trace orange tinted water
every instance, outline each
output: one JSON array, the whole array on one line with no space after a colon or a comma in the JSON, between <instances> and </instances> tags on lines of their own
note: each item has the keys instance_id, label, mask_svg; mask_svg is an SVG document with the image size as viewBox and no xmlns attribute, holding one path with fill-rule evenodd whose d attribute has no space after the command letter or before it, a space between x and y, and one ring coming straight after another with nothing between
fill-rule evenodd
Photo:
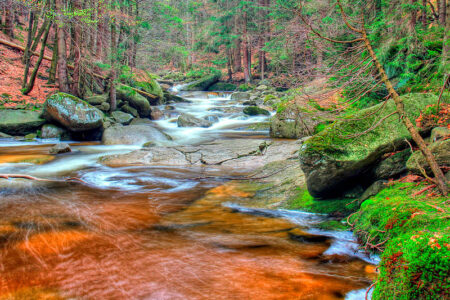
<instances>
[{"instance_id":1,"label":"orange tinted water","mask_svg":"<svg viewBox=\"0 0 450 300\"><path fill-rule=\"evenodd\" d=\"M133 179L132 189L110 187L71 185L60 187L7 191L0 194L0 299L275 299L343 299L349 291L366 287L370 284L371 268L363 261L348 257L330 257L322 254L330 247L330 239L325 239L315 242L300 242L292 240L289 233L305 229L283 219L239 213L221 204L237 198L251 196L231 184L223 186L223 182L192 180L199 175L192 170L145 168L123 168L103 170L92 167L83 171L75 171L70 175L83 176L95 171L98 176L117 171L110 181L118 182ZM164 181L150 181L158 178L175 179L182 177L184 183L196 183L179 190L166 187ZM22 151L12 148L1 148L2 157L23 155ZM32 147L26 151L26 155L42 155L42 147ZM147 180L141 176L147 173L151 175Z\"/></svg>"}]
</instances>

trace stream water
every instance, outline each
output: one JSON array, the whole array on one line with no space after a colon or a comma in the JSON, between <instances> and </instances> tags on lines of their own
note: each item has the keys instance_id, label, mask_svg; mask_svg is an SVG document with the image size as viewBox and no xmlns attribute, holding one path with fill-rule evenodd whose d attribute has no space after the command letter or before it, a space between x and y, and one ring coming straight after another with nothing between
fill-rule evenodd
<instances>
[{"instance_id":1,"label":"stream water","mask_svg":"<svg viewBox=\"0 0 450 300\"><path fill-rule=\"evenodd\" d=\"M39 177L56 179L77 177L87 181L88 185L24 180L2 180L0 187L0 299L364 299L365 290L373 278L373 261L357 251L353 235L348 232L324 232L313 227L326 216L291 211L251 209L234 205L233 200L246 195L238 187L218 179L197 179L206 171L201 168L180 168L160 166L147 167L127 165L111 168L98 163L98 159L106 154L125 153L139 148L134 146L103 146L96 143L71 143L73 153L55 156L48 155L48 150L56 141L21 142L5 139L0 141L0 173L26 174ZM245 117L238 108L242 105L230 100L228 94L196 92L182 95L191 103L180 103L170 107L160 107L167 115L166 119L155 122L164 131L173 137L175 144L196 144L214 139L233 139L268 138L268 132L251 130L247 126L264 121L267 117ZM175 121L179 112L187 112L200 117L219 118L211 128L178 128ZM209 174L219 174L220 170L208 169Z\"/></svg>"}]
</instances>

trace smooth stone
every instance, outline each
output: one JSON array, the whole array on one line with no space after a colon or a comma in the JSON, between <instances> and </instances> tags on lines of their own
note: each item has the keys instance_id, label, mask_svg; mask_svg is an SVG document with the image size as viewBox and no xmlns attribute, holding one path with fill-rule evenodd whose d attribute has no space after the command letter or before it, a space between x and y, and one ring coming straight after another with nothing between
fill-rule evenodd
<instances>
[{"instance_id":1,"label":"smooth stone","mask_svg":"<svg viewBox=\"0 0 450 300\"><path fill-rule=\"evenodd\" d=\"M102 143L105 145L143 145L148 142L154 142L158 144L169 141L170 137L154 127L149 125L127 125L129 126L114 125L104 131L102 139Z\"/></svg>"},{"instance_id":2,"label":"smooth stone","mask_svg":"<svg viewBox=\"0 0 450 300\"><path fill-rule=\"evenodd\" d=\"M198 118L192 115L186 113L182 113L178 118L177 123L178 127L201 127L206 128L212 126L212 122L208 121L207 120Z\"/></svg>"},{"instance_id":3,"label":"smooth stone","mask_svg":"<svg viewBox=\"0 0 450 300\"><path fill-rule=\"evenodd\" d=\"M59 154L71 152L71 149L69 145L65 143L55 144L52 148L49 149L49 153L52 154Z\"/></svg>"},{"instance_id":4,"label":"smooth stone","mask_svg":"<svg viewBox=\"0 0 450 300\"><path fill-rule=\"evenodd\" d=\"M3 110L0 110L0 131L6 134L11 135L24 135L35 132L45 123L45 120L40 117L41 113L37 111L25 110L18 110L7 109Z\"/></svg>"},{"instance_id":5,"label":"smooth stone","mask_svg":"<svg viewBox=\"0 0 450 300\"><path fill-rule=\"evenodd\" d=\"M115 111L111 113L112 118L118 123L125 125L127 125L131 123L131 122L134 118L132 115L121 111Z\"/></svg>"},{"instance_id":6,"label":"smooth stone","mask_svg":"<svg viewBox=\"0 0 450 300\"><path fill-rule=\"evenodd\" d=\"M41 138L44 139L60 139L67 131L64 129L52 124L46 124L42 126L41 131Z\"/></svg>"}]
</instances>

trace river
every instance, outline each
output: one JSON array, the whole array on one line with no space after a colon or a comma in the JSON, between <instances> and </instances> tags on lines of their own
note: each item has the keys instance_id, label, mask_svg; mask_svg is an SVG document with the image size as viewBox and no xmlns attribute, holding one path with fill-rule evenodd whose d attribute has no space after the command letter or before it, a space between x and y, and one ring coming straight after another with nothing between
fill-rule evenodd
<instances>
[{"instance_id":1,"label":"river","mask_svg":"<svg viewBox=\"0 0 450 300\"><path fill-rule=\"evenodd\" d=\"M348 232L328 232L315 229L315 225L326 217L302 212L245 208L234 204L233 200L245 196L245 192L226 180L222 170L212 167L207 170L208 174L219 175L205 177L204 167L181 167L126 165L111 167L102 164L99 158L107 154L127 153L140 147L123 145L105 146L95 143L71 143L72 153L57 156L49 155L48 150L56 141L42 140L29 142L4 139L0 141L0 173L25 174L48 179L80 178L88 184L0 179L0 299L364 299L365 291L374 278L374 261L358 251L352 234ZM168 117L154 123L173 138L172 144L195 145L218 139L269 139L267 130L248 129L251 125L266 121L268 117L247 117L242 114L242 105L231 100L228 94L195 92L181 95L190 103L178 103L171 107L161 107ZM180 112L187 112L199 117L208 117L217 121L211 128L177 128L176 118Z\"/></svg>"}]
</instances>

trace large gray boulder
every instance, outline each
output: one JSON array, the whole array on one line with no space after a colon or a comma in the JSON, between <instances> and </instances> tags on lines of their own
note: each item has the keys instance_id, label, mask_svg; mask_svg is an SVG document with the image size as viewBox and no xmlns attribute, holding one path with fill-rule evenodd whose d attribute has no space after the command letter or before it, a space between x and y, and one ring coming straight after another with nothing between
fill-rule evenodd
<instances>
[{"instance_id":1,"label":"large gray boulder","mask_svg":"<svg viewBox=\"0 0 450 300\"><path fill-rule=\"evenodd\" d=\"M151 107L149 101L145 97L141 95L130 87L125 85L121 85L116 88L117 99L119 99L127 102L136 109L140 117L149 117L151 113Z\"/></svg>"},{"instance_id":2,"label":"large gray boulder","mask_svg":"<svg viewBox=\"0 0 450 300\"><path fill-rule=\"evenodd\" d=\"M331 125L321 132L305 142L300 150L300 162L307 179L307 186L311 195L317 198L327 198L335 196L359 184L365 174L370 171L377 161L386 153L401 149L406 146L406 141L411 139L409 132L398 117L394 115L385 119L376 129L368 130L375 124L384 117L395 111L395 103L390 99L383 108L380 104L358 112L348 121L338 121ZM402 97L408 117L413 120L417 119L424 108L428 105L436 103L438 99L435 95L427 94L411 94Z\"/></svg>"},{"instance_id":3,"label":"large gray boulder","mask_svg":"<svg viewBox=\"0 0 450 300\"><path fill-rule=\"evenodd\" d=\"M212 126L213 122L204 119L196 118L196 117L186 113L182 113L178 118L177 123L178 127L201 127L206 128Z\"/></svg>"},{"instance_id":4,"label":"large gray boulder","mask_svg":"<svg viewBox=\"0 0 450 300\"><path fill-rule=\"evenodd\" d=\"M450 138L445 140L440 140L429 145L429 148L434 155L437 162L440 166L450 166ZM406 164L407 169L417 175L423 175L421 171L425 171L427 174L432 175L431 169L426 161L424 156L421 151L415 151L408 160Z\"/></svg>"},{"instance_id":5,"label":"large gray boulder","mask_svg":"<svg viewBox=\"0 0 450 300\"><path fill-rule=\"evenodd\" d=\"M52 124L46 124L42 126L41 131L41 138L44 139L60 139L65 135L67 134L67 131L64 129Z\"/></svg>"},{"instance_id":6,"label":"large gray boulder","mask_svg":"<svg viewBox=\"0 0 450 300\"><path fill-rule=\"evenodd\" d=\"M104 115L101 111L84 101L72 95L60 92L48 97L44 104L44 112L43 114L46 119L57 122L69 130L75 132L81 132L101 128Z\"/></svg>"},{"instance_id":7,"label":"large gray boulder","mask_svg":"<svg viewBox=\"0 0 450 300\"><path fill-rule=\"evenodd\" d=\"M115 125L106 129L103 134L102 141L103 145L117 145L121 144L128 145L143 145L146 143L151 142L156 144L160 144L169 141L170 137L151 125L133 125L125 126L119 125Z\"/></svg>"},{"instance_id":8,"label":"large gray boulder","mask_svg":"<svg viewBox=\"0 0 450 300\"><path fill-rule=\"evenodd\" d=\"M2 132L11 135L24 135L35 132L45 123L45 120L40 117L40 112L27 110L8 110L0 110L0 132Z\"/></svg>"}]
</instances>

